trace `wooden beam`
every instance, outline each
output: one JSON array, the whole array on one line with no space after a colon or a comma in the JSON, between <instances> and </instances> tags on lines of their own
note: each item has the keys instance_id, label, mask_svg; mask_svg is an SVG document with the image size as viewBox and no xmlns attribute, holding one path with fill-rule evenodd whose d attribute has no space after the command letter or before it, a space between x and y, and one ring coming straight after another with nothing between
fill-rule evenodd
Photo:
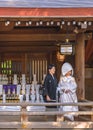
<instances>
[{"instance_id":1,"label":"wooden beam","mask_svg":"<svg viewBox=\"0 0 93 130\"><path fill-rule=\"evenodd\" d=\"M10 122L12 123L8 122L0 122L0 129L3 128L8 128L6 129L11 128L17 128L21 129L25 128L26 129L31 128L29 129L33 128L44 129L45 128L49 129L50 128L54 129L61 128L93 128L93 122L79 122L81 121L77 122L54 122L50 121L52 122Z\"/></svg>"},{"instance_id":2,"label":"wooden beam","mask_svg":"<svg viewBox=\"0 0 93 130\"><path fill-rule=\"evenodd\" d=\"M0 116L19 116L25 114L27 116L47 116L51 115L49 116L59 115L60 116L65 114L78 115L83 115L81 116L86 115L84 116L88 115L92 116L93 115L92 108L90 110L84 111L71 112L71 111L64 112L55 110L55 111L50 110L52 111L32 111L34 110L30 111L25 111L27 110L23 111L11 111L13 110L9 111L0 111Z\"/></svg>"},{"instance_id":3,"label":"wooden beam","mask_svg":"<svg viewBox=\"0 0 93 130\"><path fill-rule=\"evenodd\" d=\"M0 34L0 42L17 42L20 41L18 42L24 41L22 42L27 42L34 41L32 42L37 41L57 41L55 42L60 41L65 41L66 37L67 39L66 34ZM70 41L72 41L76 40L76 34L68 34L68 37ZM87 33L86 35L85 33L85 40L89 40L87 39L91 38L91 33Z\"/></svg>"},{"instance_id":4,"label":"wooden beam","mask_svg":"<svg viewBox=\"0 0 93 130\"><path fill-rule=\"evenodd\" d=\"M58 41L62 40L62 41L66 39L65 34L0 34L0 41L17 41L15 42L22 41ZM75 34L70 34L70 37L68 34L69 39L71 40L75 40Z\"/></svg>"},{"instance_id":5,"label":"wooden beam","mask_svg":"<svg viewBox=\"0 0 93 130\"><path fill-rule=\"evenodd\" d=\"M57 51L57 46L37 46L39 47L33 46L19 46L21 47L17 46L16 47L14 46L15 47L11 46L13 47L9 46L11 47L6 46L4 47L0 47L0 51L1 49L0 53L5 52L46 52Z\"/></svg>"}]
</instances>

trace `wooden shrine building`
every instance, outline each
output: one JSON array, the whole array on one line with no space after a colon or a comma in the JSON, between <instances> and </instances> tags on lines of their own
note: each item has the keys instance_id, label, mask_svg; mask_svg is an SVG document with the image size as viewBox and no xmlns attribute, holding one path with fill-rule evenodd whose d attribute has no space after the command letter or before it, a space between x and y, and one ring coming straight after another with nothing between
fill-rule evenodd
<instances>
[{"instance_id":1,"label":"wooden shrine building","mask_svg":"<svg viewBox=\"0 0 93 130\"><path fill-rule=\"evenodd\" d=\"M89 100L93 100L92 92L93 90L93 83L91 83L93 78L92 70L93 64L93 26L93 4L92 0L89 0L89 3L83 0L80 5L79 1L77 4L72 0L74 4L70 5L70 1L66 8L65 5L66 3L61 1L61 0L57 3L53 3L46 0L40 4L40 0L35 4L34 0L12 1L7 0L6 2L2 0L0 3L0 73L9 75L18 74L19 76L22 74L26 74L27 78L28 78L28 82L31 82L33 73L37 75L37 79L39 83L42 83L43 75L47 73L47 65L53 62L56 66L56 74L59 81L61 67L63 62L67 61L71 63L74 67L75 75L78 85L78 96L80 100L85 98ZM60 53L60 49L62 45L72 45L73 49L71 54L69 56L68 54L64 55Z\"/></svg>"}]
</instances>

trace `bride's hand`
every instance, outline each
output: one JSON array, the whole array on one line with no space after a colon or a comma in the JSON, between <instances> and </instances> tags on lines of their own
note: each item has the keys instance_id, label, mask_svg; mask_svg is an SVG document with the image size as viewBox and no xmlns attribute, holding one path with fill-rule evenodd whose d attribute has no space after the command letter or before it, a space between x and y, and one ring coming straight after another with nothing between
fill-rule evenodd
<instances>
[{"instance_id":1,"label":"bride's hand","mask_svg":"<svg viewBox=\"0 0 93 130\"><path fill-rule=\"evenodd\" d=\"M69 89L65 90L65 93L70 93L71 91L72 90Z\"/></svg>"},{"instance_id":2,"label":"bride's hand","mask_svg":"<svg viewBox=\"0 0 93 130\"><path fill-rule=\"evenodd\" d=\"M46 99L48 101L50 101L51 100L49 96L47 94Z\"/></svg>"}]
</instances>

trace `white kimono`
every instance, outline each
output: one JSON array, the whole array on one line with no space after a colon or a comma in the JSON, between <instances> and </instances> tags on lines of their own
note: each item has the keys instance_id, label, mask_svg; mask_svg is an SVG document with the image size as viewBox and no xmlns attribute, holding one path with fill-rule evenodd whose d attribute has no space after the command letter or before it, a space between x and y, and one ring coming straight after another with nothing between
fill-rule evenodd
<instances>
[{"instance_id":1,"label":"white kimono","mask_svg":"<svg viewBox=\"0 0 93 130\"><path fill-rule=\"evenodd\" d=\"M74 77L70 76L66 77L67 76L65 76L61 77L61 78L58 85L58 89L60 93L60 102L63 103L73 103L73 102L77 103L77 98L76 91L77 85L75 81ZM62 106L61 105L60 110L65 111L78 111L78 106ZM69 118L69 119L73 121L74 120L74 116L70 114L66 115L68 114L63 115ZM70 90L70 92L66 93L67 90Z\"/></svg>"}]
</instances>

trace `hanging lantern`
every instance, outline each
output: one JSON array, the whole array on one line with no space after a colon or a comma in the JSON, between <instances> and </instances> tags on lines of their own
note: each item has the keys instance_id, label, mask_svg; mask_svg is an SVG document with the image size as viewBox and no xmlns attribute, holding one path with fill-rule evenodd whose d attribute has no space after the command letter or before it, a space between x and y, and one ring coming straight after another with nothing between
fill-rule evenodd
<instances>
[{"instance_id":1,"label":"hanging lantern","mask_svg":"<svg viewBox=\"0 0 93 130\"><path fill-rule=\"evenodd\" d=\"M71 55L73 53L73 49L72 44L62 44L60 47L60 53L64 55Z\"/></svg>"}]
</instances>

